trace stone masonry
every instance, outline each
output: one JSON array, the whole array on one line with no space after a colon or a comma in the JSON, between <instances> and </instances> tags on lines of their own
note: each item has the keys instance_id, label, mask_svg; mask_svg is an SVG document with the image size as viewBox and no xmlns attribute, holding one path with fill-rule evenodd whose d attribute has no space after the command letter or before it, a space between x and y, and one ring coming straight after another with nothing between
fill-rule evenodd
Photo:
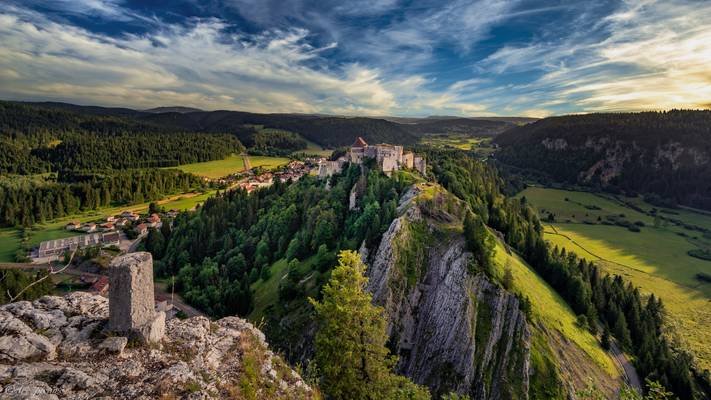
<instances>
[{"instance_id":1,"label":"stone masonry","mask_svg":"<svg viewBox=\"0 0 711 400\"><path fill-rule=\"evenodd\" d=\"M156 313L155 308L152 262L152 254L145 252L137 252L119 256L114 259L109 266L109 330L114 332L131 334L146 342L158 342L162 338L165 328L165 312Z\"/></svg>"}]
</instances>

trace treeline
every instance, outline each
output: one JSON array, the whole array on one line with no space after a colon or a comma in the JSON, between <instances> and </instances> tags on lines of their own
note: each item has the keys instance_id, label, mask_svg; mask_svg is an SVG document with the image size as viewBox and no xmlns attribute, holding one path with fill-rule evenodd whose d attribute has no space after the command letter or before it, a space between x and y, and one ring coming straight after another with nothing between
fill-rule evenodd
<instances>
[{"instance_id":1,"label":"treeline","mask_svg":"<svg viewBox=\"0 0 711 400\"><path fill-rule=\"evenodd\" d=\"M642 379L658 381L681 398L693 398L694 389L698 388L693 379L691 357L682 350L672 348L662 333L664 316L662 303L654 297L642 298L637 289L617 276L613 277L600 271L597 267L572 255L550 248L543 238L541 225L534 211L523 201L503 196L504 182L493 168L457 152L445 151L431 151L428 155L428 160L437 179L451 192L469 203L474 211L485 223L503 234L506 242L519 252L535 270L561 294L579 316L579 321L593 332L597 332L599 323L604 327L605 333L614 335L623 347L635 355L635 365Z\"/></svg>"},{"instance_id":2,"label":"treeline","mask_svg":"<svg viewBox=\"0 0 711 400\"><path fill-rule=\"evenodd\" d=\"M159 199L169 194L180 193L200 188L205 184L201 179L193 175L174 170L148 169L137 169L121 171L110 171L106 173L91 173L85 174L65 173L59 177L67 182L43 181L39 178L27 178L18 176L0 179L0 226L29 226L87 210L110 206L137 203Z\"/></svg>"},{"instance_id":3,"label":"treeline","mask_svg":"<svg viewBox=\"0 0 711 400\"><path fill-rule=\"evenodd\" d=\"M711 189L706 178L711 175L711 111L675 111L657 112L578 115L546 118L537 122L509 130L496 137L494 142L502 147L494 156L501 162L521 168L545 173L556 181L598 187L615 192L623 191L631 196L639 193L660 195L667 203L688 205L711 210Z\"/></svg>"},{"instance_id":4,"label":"treeline","mask_svg":"<svg viewBox=\"0 0 711 400\"><path fill-rule=\"evenodd\" d=\"M244 151L244 147L233 134L208 134L178 131L173 128L118 117L80 114L60 109L50 109L0 101L0 145L4 150L0 156L0 173L30 174L69 169L115 169L175 166L181 164L221 159L232 153Z\"/></svg>"},{"instance_id":5,"label":"treeline","mask_svg":"<svg viewBox=\"0 0 711 400\"><path fill-rule=\"evenodd\" d=\"M300 136L290 131L271 129L262 129L254 134L251 139L250 153L257 155L288 156L293 152L306 149L309 144Z\"/></svg>"},{"instance_id":6,"label":"treeline","mask_svg":"<svg viewBox=\"0 0 711 400\"><path fill-rule=\"evenodd\" d=\"M242 190L229 191L207 200L197 213L180 215L175 221L174 228L163 249L157 252L165 254L157 264L158 274L177 276L176 287L190 303L216 317L236 314L245 315L251 311L253 300L248 286L259 279L268 280L271 275L270 265L279 259L302 260L320 252L323 259L333 261L335 252L340 249L356 249L363 241L376 242L396 215L396 207L401 192L412 183L405 179L392 179L375 170L369 171L359 210L349 210L349 191L360 178L361 168L354 166L330 179L329 190L325 188L326 182L307 176L292 184L282 184L277 179L272 186L249 194Z\"/></svg>"}]
</instances>

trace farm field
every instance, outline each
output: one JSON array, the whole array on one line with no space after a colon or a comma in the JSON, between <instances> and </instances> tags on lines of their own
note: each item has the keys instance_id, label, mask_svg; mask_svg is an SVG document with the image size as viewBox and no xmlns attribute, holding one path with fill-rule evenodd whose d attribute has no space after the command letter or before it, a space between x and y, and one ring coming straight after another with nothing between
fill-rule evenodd
<instances>
[{"instance_id":1,"label":"farm field","mask_svg":"<svg viewBox=\"0 0 711 400\"><path fill-rule=\"evenodd\" d=\"M538 210L544 225L546 239L552 243L596 263L607 272L623 276L646 293L653 293L662 299L667 309L668 321L689 350L696 355L698 365L702 368L711 368L711 284L701 282L694 277L698 273L711 274L711 262L688 256L687 251L698 248L708 248L708 239L702 237L700 232L668 223L654 223L654 217L625 206L623 202L607 195L532 187L519 194ZM669 210L675 214L659 213L664 216L676 218L698 226L706 226L711 223L711 217L686 210ZM623 216L627 221L644 223L639 232L634 232L622 226L601 224L597 217L604 221L610 215ZM650 210L654 207L639 199L625 199L620 200L627 201L644 210ZM548 212L555 215L555 222L545 222Z\"/></svg>"},{"instance_id":2,"label":"farm field","mask_svg":"<svg viewBox=\"0 0 711 400\"><path fill-rule=\"evenodd\" d=\"M304 139L308 142L308 147L304 150L295 151L294 153L304 153L317 155L323 157L328 157L332 154L333 150L326 149L315 143L309 140Z\"/></svg>"},{"instance_id":3,"label":"farm field","mask_svg":"<svg viewBox=\"0 0 711 400\"><path fill-rule=\"evenodd\" d=\"M225 159L205 162L181 165L176 167L170 167L189 173L213 179L220 178L235 173L240 172L244 169L244 165L241 155L233 154ZM290 159L283 157L253 156L249 156L251 167L256 167L260 166L269 169L278 167L288 163Z\"/></svg>"}]
</instances>

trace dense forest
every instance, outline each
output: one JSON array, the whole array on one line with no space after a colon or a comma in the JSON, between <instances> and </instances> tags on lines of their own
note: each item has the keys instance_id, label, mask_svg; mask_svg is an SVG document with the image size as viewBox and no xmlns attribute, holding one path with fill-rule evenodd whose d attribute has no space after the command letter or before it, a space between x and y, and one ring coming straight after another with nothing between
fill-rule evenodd
<instances>
[{"instance_id":1,"label":"dense forest","mask_svg":"<svg viewBox=\"0 0 711 400\"><path fill-rule=\"evenodd\" d=\"M529 170L541 171L557 181L573 184L582 184L614 191L623 191L629 194L650 194L677 203L711 210L711 189L707 177L711 175L711 111L669 111L636 113L578 115L548 118L509 130L497 137L494 142L502 148L494 156L502 163Z\"/></svg>"},{"instance_id":2,"label":"dense forest","mask_svg":"<svg viewBox=\"0 0 711 400\"><path fill-rule=\"evenodd\" d=\"M198 134L112 116L100 116L80 114L58 109L47 109L14 103L0 102L0 146L8 151L0 152L0 173L29 174L70 169L117 169L173 166L188 163L221 159L232 153L244 151L244 147L233 134Z\"/></svg>"},{"instance_id":3,"label":"dense forest","mask_svg":"<svg viewBox=\"0 0 711 400\"><path fill-rule=\"evenodd\" d=\"M579 316L579 321L596 334L602 329L603 337L613 335L625 350L635 355L634 363L641 378L657 381L672 391L680 398L693 398L694 391L699 389L696 379L708 381L708 377L697 377L693 369L691 356L682 350L674 348L663 333L664 309L662 302L653 296L646 298L640 295L639 290L618 276L611 276L598 270L596 266L576 256L549 246L543 239L542 228L534 210L526 204L525 198L520 200L503 196L504 183L494 168L467 157L463 157L461 152L431 151L429 157L432 169L438 180L451 192L467 202L481 219L492 228L502 233L507 243L521 254L535 270L559 292ZM471 248L481 248L480 239L475 235L466 235Z\"/></svg>"},{"instance_id":4,"label":"dense forest","mask_svg":"<svg viewBox=\"0 0 711 400\"><path fill-rule=\"evenodd\" d=\"M271 275L270 267L274 262L283 258L289 261L300 260L316 256L315 268L325 271L332 266L338 249L356 249L362 242L375 243L396 215L396 206L400 195L412 182L402 174L391 180L375 169L369 171L361 207L356 210L349 210L349 190L361 177L361 169L355 166L331 178L329 190L325 189L326 182L307 176L290 185L276 181L272 186L249 194L241 190L228 191L208 200L197 213L179 215L168 238L163 232L157 241L161 246L146 245L157 259L157 274L177 276L176 287L188 301L216 317L235 314L245 315L251 311L252 304L250 284L259 280L268 280ZM290 288L284 288L280 293L288 297Z\"/></svg>"},{"instance_id":5,"label":"dense forest","mask_svg":"<svg viewBox=\"0 0 711 400\"><path fill-rule=\"evenodd\" d=\"M196 176L175 170L151 169L132 169L134 170L82 173L68 173L60 174L60 181L45 180L41 177L28 177L16 176L8 178L0 177L0 226L28 226L79 212L114 205L138 203L159 199L169 194L185 192L194 189L201 188L204 182Z\"/></svg>"}]
</instances>

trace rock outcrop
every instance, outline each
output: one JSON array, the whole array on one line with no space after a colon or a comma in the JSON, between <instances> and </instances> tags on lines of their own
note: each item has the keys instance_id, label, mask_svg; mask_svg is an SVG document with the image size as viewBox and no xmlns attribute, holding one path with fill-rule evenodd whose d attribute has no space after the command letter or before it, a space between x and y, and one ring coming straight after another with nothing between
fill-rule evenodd
<instances>
[{"instance_id":1,"label":"rock outcrop","mask_svg":"<svg viewBox=\"0 0 711 400\"><path fill-rule=\"evenodd\" d=\"M470 268L471 254L466 251L461 233L461 221L463 206L452 196L436 187L423 185L415 188L403 197L400 208L401 216L393 221L377 249L369 254L365 248L360 251L368 263L369 289L373 294L375 304L385 307L392 346L396 348L400 357L398 370L418 383L427 385L436 393L456 392L469 395L474 399L527 398L528 387L530 347L530 333L524 314L520 311L517 298L491 282L481 273L477 273Z\"/></svg>"},{"instance_id":2,"label":"rock outcrop","mask_svg":"<svg viewBox=\"0 0 711 400\"><path fill-rule=\"evenodd\" d=\"M24 301L0 306L0 399L76 399L103 398L120 399L187 398L193 399L214 398L311 398L313 393L300 376L269 350L262 333L247 322L234 316L213 322L201 316L184 320L174 319L167 321L163 339L158 343L147 346L121 336L114 336L108 329L108 299L78 291L64 297L46 296L32 302Z\"/></svg>"}]
</instances>

